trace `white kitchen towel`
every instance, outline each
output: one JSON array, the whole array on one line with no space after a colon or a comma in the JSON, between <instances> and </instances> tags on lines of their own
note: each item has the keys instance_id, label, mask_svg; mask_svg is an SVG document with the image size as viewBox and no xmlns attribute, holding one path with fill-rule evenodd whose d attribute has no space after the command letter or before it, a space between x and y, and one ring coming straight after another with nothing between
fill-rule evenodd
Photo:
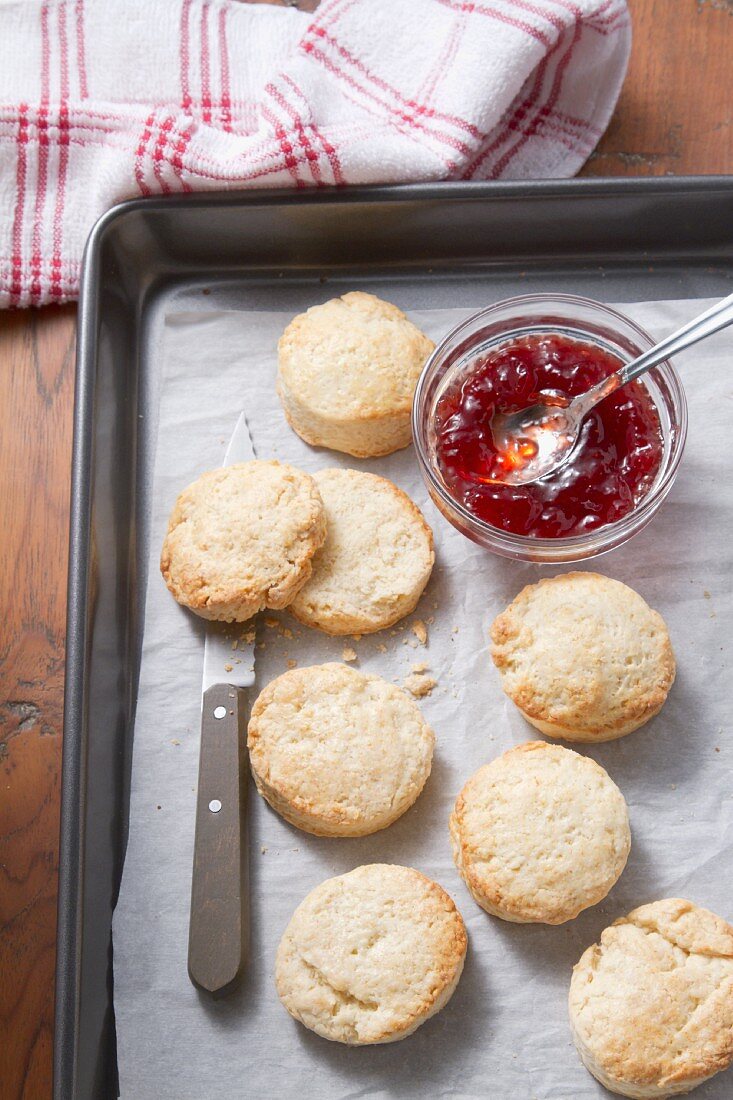
<instances>
[{"instance_id":1,"label":"white kitchen towel","mask_svg":"<svg viewBox=\"0 0 733 1100\"><path fill-rule=\"evenodd\" d=\"M302 188L376 182L569 177L581 167L608 123L622 83L630 49L630 22L625 0L324 0L313 17L295 10L223 0L0 0L0 306L21 306L67 300L78 294L82 250L91 226L105 210L125 198L227 188L288 187Z\"/></svg>"}]
</instances>

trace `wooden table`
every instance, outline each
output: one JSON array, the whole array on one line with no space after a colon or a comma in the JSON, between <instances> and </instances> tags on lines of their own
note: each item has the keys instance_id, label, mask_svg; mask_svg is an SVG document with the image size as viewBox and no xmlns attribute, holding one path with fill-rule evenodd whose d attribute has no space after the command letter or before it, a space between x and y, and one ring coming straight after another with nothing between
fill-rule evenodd
<instances>
[{"instance_id":1,"label":"wooden table","mask_svg":"<svg viewBox=\"0 0 733 1100\"><path fill-rule=\"evenodd\" d=\"M51 1093L56 897L64 660L65 604L75 329L75 306L0 314L0 370L3 379L0 445L0 575L2 585L0 657L0 1092L1 1100L45 1100ZM582 174L624 176L730 172L733 168L733 126L731 122L730 67L733 56L733 0L629 0L636 30L631 66L614 120Z\"/></svg>"}]
</instances>

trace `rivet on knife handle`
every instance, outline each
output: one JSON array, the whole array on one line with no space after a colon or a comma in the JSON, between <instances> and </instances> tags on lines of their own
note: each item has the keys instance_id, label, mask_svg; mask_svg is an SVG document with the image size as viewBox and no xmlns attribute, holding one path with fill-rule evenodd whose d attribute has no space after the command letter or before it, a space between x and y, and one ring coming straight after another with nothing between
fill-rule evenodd
<instances>
[{"instance_id":1,"label":"rivet on knife handle","mask_svg":"<svg viewBox=\"0 0 733 1100\"><path fill-rule=\"evenodd\" d=\"M244 967L249 937L248 861L246 798L248 769L243 725L245 696L235 687L217 683L203 694L201 740L189 934L188 969L191 980L202 989L216 996L225 993L236 983Z\"/></svg>"}]
</instances>

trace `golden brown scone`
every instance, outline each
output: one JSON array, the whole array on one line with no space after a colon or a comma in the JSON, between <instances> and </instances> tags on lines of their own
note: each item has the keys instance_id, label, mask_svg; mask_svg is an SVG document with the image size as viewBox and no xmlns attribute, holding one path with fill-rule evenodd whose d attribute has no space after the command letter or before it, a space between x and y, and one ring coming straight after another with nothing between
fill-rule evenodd
<instances>
[{"instance_id":1,"label":"golden brown scone","mask_svg":"<svg viewBox=\"0 0 733 1100\"><path fill-rule=\"evenodd\" d=\"M659 712L675 679L675 661L665 622L635 591L618 581L593 572L571 572L526 586L492 625L492 660L501 673L502 687L530 723L549 736L579 742L597 742L615 739L634 731Z\"/></svg>"},{"instance_id":2,"label":"golden brown scone","mask_svg":"<svg viewBox=\"0 0 733 1100\"><path fill-rule=\"evenodd\" d=\"M263 608L283 609L311 575L312 556L323 544L326 532L324 507L313 477L295 468L275 461L254 460L206 472L180 494L174 506L162 550L160 566L165 582L177 601L208 620L245 621Z\"/></svg>"},{"instance_id":3,"label":"golden brown scone","mask_svg":"<svg viewBox=\"0 0 733 1100\"><path fill-rule=\"evenodd\" d=\"M254 704L248 728L248 744L251 769L259 792L284 818L304 831L325 836L363 836L390 825L415 802L430 774L434 737L413 700L402 690L377 676L364 674L337 662L290 670L267 685Z\"/></svg>"},{"instance_id":4,"label":"golden brown scone","mask_svg":"<svg viewBox=\"0 0 733 1100\"><path fill-rule=\"evenodd\" d=\"M413 394L420 371L435 345L396 306L359 290L318 305L293 318L278 343L279 366L277 388L288 422L306 442L360 457L384 455L407 446L411 440L410 418Z\"/></svg>"},{"instance_id":5,"label":"golden brown scone","mask_svg":"<svg viewBox=\"0 0 733 1100\"><path fill-rule=\"evenodd\" d=\"M574 969L568 999L574 1040L585 1067L610 1091L638 1100L686 1093L733 1062L733 928L720 918L684 899L668 899L641 906L603 931L600 942L587 949Z\"/></svg>"},{"instance_id":6,"label":"golden brown scone","mask_svg":"<svg viewBox=\"0 0 733 1100\"><path fill-rule=\"evenodd\" d=\"M373 474L353 470L327 469L314 474L325 507L328 530L325 545L314 558L312 575L293 601L289 609L301 622L334 635L375 632L390 626L413 611L429 579L434 561L432 532L418 508L403 491L386 479Z\"/></svg>"},{"instance_id":7,"label":"golden brown scone","mask_svg":"<svg viewBox=\"0 0 733 1100\"><path fill-rule=\"evenodd\" d=\"M446 1005L456 987L463 968L467 942L464 923L451 898L440 886L412 868L372 863L317 885L297 908L279 944L276 961L276 989L285 1007L295 1019L326 1039L353 1045L385 1043L405 1038Z\"/></svg>"},{"instance_id":8,"label":"golden brown scone","mask_svg":"<svg viewBox=\"0 0 733 1100\"><path fill-rule=\"evenodd\" d=\"M603 899L622 873L630 850L630 832L625 798L602 767L592 760L560 746L538 741L517 746L478 770L466 784L458 798L449 824L455 862L475 901L488 912L510 922L559 924L575 918L581 911Z\"/></svg>"}]
</instances>

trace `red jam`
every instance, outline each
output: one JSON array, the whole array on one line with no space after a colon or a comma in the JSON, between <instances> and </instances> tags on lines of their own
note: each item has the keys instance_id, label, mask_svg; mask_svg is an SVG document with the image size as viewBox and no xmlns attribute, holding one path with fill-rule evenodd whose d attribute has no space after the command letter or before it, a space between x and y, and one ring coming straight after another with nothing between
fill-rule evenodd
<instances>
[{"instance_id":1,"label":"red jam","mask_svg":"<svg viewBox=\"0 0 733 1100\"><path fill-rule=\"evenodd\" d=\"M477 358L467 373L441 396L436 409L437 457L445 483L452 495L476 517L506 531L532 537L552 538L576 536L622 519L645 496L653 482L663 456L663 440L657 411L647 388L639 381L630 383L604 399L584 420L580 437L570 459L555 475L521 486L475 481L495 466L497 454L489 424L495 411L517 411L538 402L538 391L553 390L572 398L618 369L622 360L598 346L554 333L528 335L508 342Z\"/></svg>"}]
</instances>

